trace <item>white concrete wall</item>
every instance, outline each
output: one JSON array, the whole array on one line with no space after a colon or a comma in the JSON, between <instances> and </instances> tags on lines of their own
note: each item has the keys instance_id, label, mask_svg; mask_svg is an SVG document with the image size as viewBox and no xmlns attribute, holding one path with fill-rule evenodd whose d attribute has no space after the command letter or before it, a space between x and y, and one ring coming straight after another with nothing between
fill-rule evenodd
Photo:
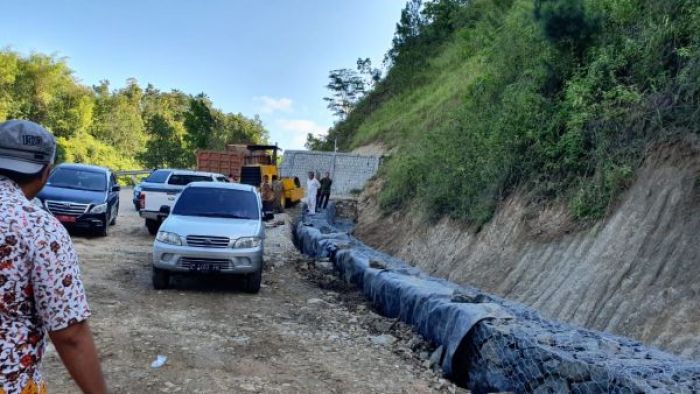
<instances>
[{"instance_id":1,"label":"white concrete wall","mask_svg":"<svg viewBox=\"0 0 700 394\"><path fill-rule=\"evenodd\" d=\"M284 177L299 177L302 187L306 186L307 173L314 170L322 176L326 171L330 172L333 180L332 195L348 195L353 190L361 190L369 179L377 173L381 160L380 156L361 155L355 154L312 151L294 150L289 150L284 152L283 160L280 166L280 174Z\"/></svg>"}]
</instances>

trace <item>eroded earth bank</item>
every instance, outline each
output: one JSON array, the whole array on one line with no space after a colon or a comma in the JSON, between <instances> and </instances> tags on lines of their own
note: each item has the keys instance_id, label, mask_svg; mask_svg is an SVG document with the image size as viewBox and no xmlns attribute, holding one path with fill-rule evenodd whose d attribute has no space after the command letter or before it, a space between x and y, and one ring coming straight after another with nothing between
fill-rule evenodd
<instances>
[{"instance_id":1,"label":"eroded earth bank","mask_svg":"<svg viewBox=\"0 0 700 394\"><path fill-rule=\"evenodd\" d=\"M700 207L700 143L695 136L680 142L656 147L649 152L636 180L607 219L591 225L574 224L563 205L555 203L545 207L528 205L525 198L517 193L502 203L492 221L477 233L447 220L428 226L416 217L400 212L386 216L382 214L375 199L382 185L377 182L365 189L359 203L359 222L354 234L370 245L421 268L428 273L459 283L467 284L534 307L550 318L630 337L686 357L700 359Z\"/></svg>"}]
</instances>

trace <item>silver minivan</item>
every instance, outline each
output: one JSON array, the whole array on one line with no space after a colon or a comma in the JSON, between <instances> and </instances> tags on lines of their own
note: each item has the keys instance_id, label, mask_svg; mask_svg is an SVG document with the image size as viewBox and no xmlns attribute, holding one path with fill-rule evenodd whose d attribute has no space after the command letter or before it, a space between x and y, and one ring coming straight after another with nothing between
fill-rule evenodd
<instances>
[{"instance_id":1,"label":"silver minivan","mask_svg":"<svg viewBox=\"0 0 700 394\"><path fill-rule=\"evenodd\" d=\"M253 186L232 183L195 182L185 187L174 203L172 210L167 206L162 207L163 214L168 215L158 231L153 248L153 286L157 289L168 288L171 274L194 274L245 275L244 290L251 293L257 293L260 289L263 266L265 227L263 221L261 200L259 194Z\"/></svg>"}]
</instances>

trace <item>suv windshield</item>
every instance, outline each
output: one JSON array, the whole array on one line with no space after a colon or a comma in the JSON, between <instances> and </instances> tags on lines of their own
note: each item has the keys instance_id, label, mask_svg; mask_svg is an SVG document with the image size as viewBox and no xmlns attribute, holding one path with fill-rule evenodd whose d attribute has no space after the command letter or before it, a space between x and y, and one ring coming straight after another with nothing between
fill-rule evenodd
<instances>
[{"instance_id":1,"label":"suv windshield","mask_svg":"<svg viewBox=\"0 0 700 394\"><path fill-rule=\"evenodd\" d=\"M95 191L105 191L107 188L107 176L102 172L72 168L62 168L58 167L53 171L47 183L48 185L56 187Z\"/></svg>"},{"instance_id":2,"label":"suv windshield","mask_svg":"<svg viewBox=\"0 0 700 394\"><path fill-rule=\"evenodd\" d=\"M256 220L260 219L260 214L256 194L250 191L213 188L196 187L187 189L182 192L175 205L172 213L176 215L228 218Z\"/></svg>"},{"instance_id":3,"label":"suv windshield","mask_svg":"<svg viewBox=\"0 0 700 394\"><path fill-rule=\"evenodd\" d=\"M208 181L212 181L211 176L200 175L178 174L173 174L168 181L168 184L173 185L187 185L190 183L195 182Z\"/></svg>"},{"instance_id":4,"label":"suv windshield","mask_svg":"<svg viewBox=\"0 0 700 394\"><path fill-rule=\"evenodd\" d=\"M143 182L152 183L164 183L171 172L172 171L166 170L157 170L153 172L146 178L145 178Z\"/></svg>"}]
</instances>

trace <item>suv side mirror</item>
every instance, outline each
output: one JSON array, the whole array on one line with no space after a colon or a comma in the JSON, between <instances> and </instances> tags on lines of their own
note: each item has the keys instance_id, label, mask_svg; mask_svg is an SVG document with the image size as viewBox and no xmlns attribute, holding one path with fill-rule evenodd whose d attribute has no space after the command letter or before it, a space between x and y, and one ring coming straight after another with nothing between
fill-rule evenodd
<instances>
[{"instance_id":1,"label":"suv side mirror","mask_svg":"<svg viewBox=\"0 0 700 394\"><path fill-rule=\"evenodd\" d=\"M171 211L171 210L170 206L164 205L162 205L159 210L159 213L166 215L169 215Z\"/></svg>"},{"instance_id":2,"label":"suv side mirror","mask_svg":"<svg viewBox=\"0 0 700 394\"><path fill-rule=\"evenodd\" d=\"M121 189L120 185L116 184L114 186L113 184L112 191L115 192L119 192Z\"/></svg>"}]
</instances>

